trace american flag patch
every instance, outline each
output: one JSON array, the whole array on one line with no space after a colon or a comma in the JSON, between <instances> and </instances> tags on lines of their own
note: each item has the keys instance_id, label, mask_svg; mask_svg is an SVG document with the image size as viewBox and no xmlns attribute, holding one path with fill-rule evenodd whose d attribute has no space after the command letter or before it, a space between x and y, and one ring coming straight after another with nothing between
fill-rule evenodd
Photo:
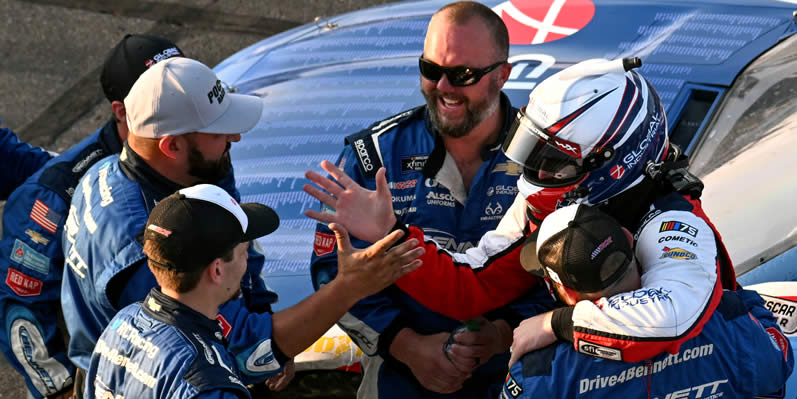
<instances>
[{"instance_id":1,"label":"american flag patch","mask_svg":"<svg viewBox=\"0 0 797 399\"><path fill-rule=\"evenodd\" d=\"M30 214L30 218L35 222L48 231L52 233L56 232L61 216L53 211L45 204L38 199L36 199Z\"/></svg>"}]
</instances>

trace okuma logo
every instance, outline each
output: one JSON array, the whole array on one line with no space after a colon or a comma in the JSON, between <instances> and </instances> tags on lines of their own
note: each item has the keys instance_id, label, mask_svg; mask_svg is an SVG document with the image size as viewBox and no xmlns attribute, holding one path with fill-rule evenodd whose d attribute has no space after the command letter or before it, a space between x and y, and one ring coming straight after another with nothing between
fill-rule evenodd
<instances>
[{"instance_id":1,"label":"okuma logo","mask_svg":"<svg viewBox=\"0 0 797 399\"><path fill-rule=\"evenodd\" d=\"M509 34L510 43L519 45L538 44L557 40L571 35L579 31L591 21L595 13L595 7L591 0L513 0L503 2L492 8L499 15L507 26Z\"/></svg>"}]
</instances>

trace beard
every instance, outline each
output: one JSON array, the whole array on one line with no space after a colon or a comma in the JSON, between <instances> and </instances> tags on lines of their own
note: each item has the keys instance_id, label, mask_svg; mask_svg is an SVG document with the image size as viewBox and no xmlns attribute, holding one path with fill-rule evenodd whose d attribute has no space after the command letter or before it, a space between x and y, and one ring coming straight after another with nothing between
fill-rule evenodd
<instances>
[{"instance_id":1,"label":"beard","mask_svg":"<svg viewBox=\"0 0 797 399\"><path fill-rule=\"evenodd\" d=\"M455 138L459 138L467 136L474 128L490 116L498 109L500 102L498 78L490 76L489 82L486 95L479 101L472 102L470 99L464 96L453 94L445 94L445 97L453 99L457 101L462 101L466 111L463 119L459 122L446 120L440 115L439 103L444 95L436 87L427 93L422 86L421 90L426 102L429 113L430 122L439 135Z\"/></svg>"},{"instance_id":2,"label":"beard","mask_svg":"<svg viewBox=\"0 0 797 399\"><path fill-rule=\"evenodd\" d=\"M230 172L232 168L229 150L232 145L228 142L225 151L218 160L208 160L193 146L190 148L188 156L189 166L188 174L197 178L206 183L214 184L226 177Z\"/></svg>"}]
</instances>

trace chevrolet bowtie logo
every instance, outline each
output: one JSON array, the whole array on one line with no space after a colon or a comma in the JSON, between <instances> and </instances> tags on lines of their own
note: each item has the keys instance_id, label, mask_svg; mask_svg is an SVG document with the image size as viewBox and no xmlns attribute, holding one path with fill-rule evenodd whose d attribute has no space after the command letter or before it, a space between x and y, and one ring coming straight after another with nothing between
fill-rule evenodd
<instances>
[{"instance_id":1,"label":"chevrolet bowtie logo","mask_svg":"<svg viewBox=\"0 0 797 399\"><path fill-rule=\"evenodd\" d=\"M523 172L523 168L521 165L511 162L497 164L495 168L493 169L492 173L499 172L504 172L508 175L519 176Z\"/></svg>"}]
</instances>

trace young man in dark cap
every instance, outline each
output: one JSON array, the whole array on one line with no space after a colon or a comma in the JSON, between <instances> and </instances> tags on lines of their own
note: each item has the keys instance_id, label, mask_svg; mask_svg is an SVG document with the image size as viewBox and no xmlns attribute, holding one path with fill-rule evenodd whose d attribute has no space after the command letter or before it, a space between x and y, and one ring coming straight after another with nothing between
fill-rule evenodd
<instances>
[{"instance_id":1,"label":"young man in dark cap","mask_svg":"<svg viewBox=\"0 0 797 399\"><path fill-rule=\"evenodd\" d=\"M610 398L623 397L693 398L748 397L771 393L781 388L791 372L794 364L793 354L774 317L764 306L764 302L755 292L742 290L730 291L725 290L717 308L698 336L684 342L676 353L663 353L649 359L633 363L625 363L620 351L597 342L591 343L582 342L578 351L569 344L561 342L527 354L511 367L504 388L503 397L561 397L573 398L585 395ZM561 300L569 305L620 309L626 307L649 307L652 302L666 300L668 292L642 288L641 269L634 254L632 235L614 219L596 208L585 205L573 205L554 211L541 224L537 241L525 245L536 245L536 256L552 289ZM677 256L688 256L689 251L681 249Z\"/></svg>"},{"instance_id":2,"label":"young man in dark cap","mask_svg":"<svg viewBox=\"0 0 797 399\"><path fill-rule=\"evenodd\" d=\"M70 202L79 180L92 165L109 155L119 153L128 134L125 106L122 101L138 77L151 66L159 61L175 56L182 56L181 50L171 41L154 36L138 35L126 35L109 54L105 61L100 78L101 85L110 104L113 116L104 126L48 163L33 175L10 196L3 215L3 234L0 243L0 274L5 277L6 284L0 285L0 313L6 315L5 323L0 324L0 347L8 360L25 378L30 394L37 398L71 394L75 367L67 358L65 343L68 336L61 317L60 293L64 261L61 237Z\"/></svg>"},{"instance_id":3,"label":"young man in dark cap","mask_svg":"<svg viewBox=\"0 0 797 399\"><path fill-rule=\"evenodd\" d=\"M149 216L143 235L143 250L149 259L149 268L161 287L151 289L144 301L127 306L114 317L98 340L89 364L85 397L90 398L250 398L234 355L228 352L222 329L216 319L220 305L239 298L242 279L247 271L247 249L251 241L275 231L280 221L272 209L257 203L240 204L220 187L204 184L180 190L160 201ZM261 369L275 369L310 345L358 300L382 289L419 266L417 242L409 242L390 248L402 234L397 232L363 250L352 249L345 230L331 225L338 238L339 271L336 278L316 293L294 306L277 313L252 316L256 323L249 323L261 335L269 335L268 345L262 347L254 364Z\"/></svg>"}]
</instances>

